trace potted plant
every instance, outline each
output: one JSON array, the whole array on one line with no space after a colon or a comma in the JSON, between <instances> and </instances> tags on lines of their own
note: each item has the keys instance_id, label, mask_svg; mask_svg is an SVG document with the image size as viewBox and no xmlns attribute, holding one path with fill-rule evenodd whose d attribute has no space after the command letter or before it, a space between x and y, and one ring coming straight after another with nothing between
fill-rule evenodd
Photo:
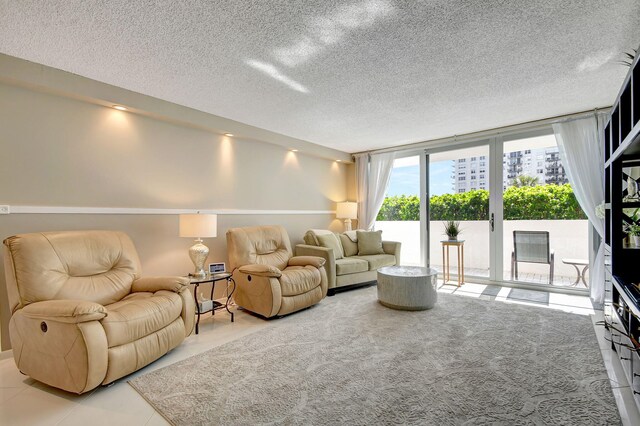
<instances>
[{"instance_id":1,"label":"potted plant","mask_svg":"<svg viewBox=\"0 0 640 426\"><path fill-rule=\"evenodd\" d=\"M461 233L460 224L460 222L452 220L451 220L444 222L444 226L445 234L447 235L449 240L453 241L457 240L458 235Z\"/></svg>"},{"instance_id":2,"label":"potted plant","mask_svg":"<svg viewBox=\"0 0 640 426\"><path fill-rule=\"evenodd\" d=\"M636 247L640 247L640 224L637 224L633 223L635 224L630 224L626 226L626 230L627 234L631 236L633 246Z\"/></svg>"}]
</instances>

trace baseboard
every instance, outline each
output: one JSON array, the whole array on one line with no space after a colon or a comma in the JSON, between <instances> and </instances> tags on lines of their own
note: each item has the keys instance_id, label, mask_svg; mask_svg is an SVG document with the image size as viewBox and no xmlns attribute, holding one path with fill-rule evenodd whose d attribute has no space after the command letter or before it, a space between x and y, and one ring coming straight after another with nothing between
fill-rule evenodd
<instances>
[{"instance_id":1,"label":"baseboard","mask_svg":"<svg viewBox=\"0 0 640 426\"><path fill-rule=\"evenodd\" d=\"M13 358L13 352L11 348L10 350L2 351L0 353L0 360L8 359L9 358Z\"/></svg>"}]
</instances>

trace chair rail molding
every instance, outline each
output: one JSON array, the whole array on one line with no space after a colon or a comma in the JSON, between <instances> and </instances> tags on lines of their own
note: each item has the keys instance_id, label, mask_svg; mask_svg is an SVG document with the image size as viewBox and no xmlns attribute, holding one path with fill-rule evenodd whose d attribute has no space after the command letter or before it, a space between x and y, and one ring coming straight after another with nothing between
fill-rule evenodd
<instances>
[{"instance_id":1,"label":"chair rail molding","mask_svg":"<svg viewBox=\"0 0 640 426\"><path fill-rule=\"evenodd\" d=\"M94 214L117 215L174 215L194 213L226 215L306 215L335 214L335 210L294 210L248 209L180 209L158 208L134 208L112 207L84 207L62 206L33 206L11 205L9 214Z\"/></svg>"}]
</instances>

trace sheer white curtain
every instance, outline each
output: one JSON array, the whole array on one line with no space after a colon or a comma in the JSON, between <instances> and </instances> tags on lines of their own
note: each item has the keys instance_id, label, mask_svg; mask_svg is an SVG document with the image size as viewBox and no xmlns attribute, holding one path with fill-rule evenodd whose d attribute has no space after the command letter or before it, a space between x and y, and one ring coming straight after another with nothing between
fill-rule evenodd
<instances>
[{"instance_id":1,"label":"sheer white curtain","mask_svg":"<svg viewBox=\"0 0 640 426\"><path fill-rule=\"evenodd\" d=\"M601 144L603 132L604 115L595 115L591 117L553 124L553 128L559 149L560 157L577 200L593 227L602 239L593 263L590 267L590 295L594 303L601 304L604 299L604 221L596 216L596 206L604 202L604 170Z\"/></svg>"},{"instance_id":2,"label":"sheer white curtain","mask_svg":"<svg viewBox=\"0 0 640 426\"><path fill-rule=\"evenodd\" d=\"M355 154L356 178L356 195L358 203L358 229L365 229L366 213L366 209L368 192L369 164L370 154Z\"/></svg>"},{"instance_id":3,"label":"sheer white curtain","mask_svg":"<svg viewBox=\"0 0 640 426\"><path fill-rule=\"evenodd\" d=\"M375 223L375 220L384 200L392 169L395 155L392 151L388 153L374 154L361 154L355 156L356 162L356 188L358 200L358 227L362 229L372 229Z\"/></svg>"}]
</instances>

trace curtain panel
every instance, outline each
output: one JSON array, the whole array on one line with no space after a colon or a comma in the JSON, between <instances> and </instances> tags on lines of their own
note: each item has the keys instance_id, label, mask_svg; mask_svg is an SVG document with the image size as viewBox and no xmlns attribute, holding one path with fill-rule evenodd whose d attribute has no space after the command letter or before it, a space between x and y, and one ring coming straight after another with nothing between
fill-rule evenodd
<instances>
[{"instance_id":1,"label":"curtain panel","mask_svg":"<svg viewBox=\"0 0 640 426\"><path fill-rule=\"evenodd\" d=\"M595 116L552 124L558 145L560 157L577 200L592 226L602 239L592 265L590 265L590 296L594 303L602 304L604 300L604 221L596 216L596 207L604 201L604 168L602 150L603 130L605 117L601 114Z\"/></svg>"},{"instance_id":2,"label":"curtain panel","mask_svg":"<svg viewBox=\"0 0 640 426\"><path fill-rule=\"evenodd\" d=\"M359 154L355 156L356 164L356 190L358 201L358 227L367 230L373 229L375 221L384 200L394 162L395 153L389 152L390 153L372 154Z\"/></svg>"}]
</instances>

